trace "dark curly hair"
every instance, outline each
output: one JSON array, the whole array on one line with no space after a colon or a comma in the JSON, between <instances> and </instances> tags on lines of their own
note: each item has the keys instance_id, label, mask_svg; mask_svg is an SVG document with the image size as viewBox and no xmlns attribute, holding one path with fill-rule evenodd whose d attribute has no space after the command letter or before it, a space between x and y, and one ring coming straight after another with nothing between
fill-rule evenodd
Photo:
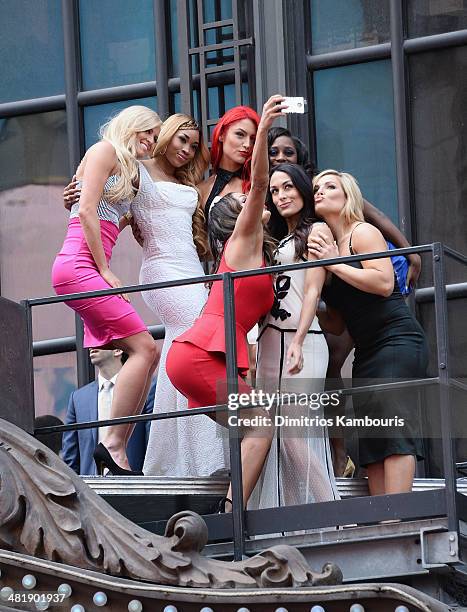
<instances>
[{"instance_id":1,"label":"dark curly hair","mask_svg":"<svg viewBox=\"0 0 467 612\"><path fill-rule=\"evenodd\" d=\"M298 222L293 232L295 248L295 258L298 259L306 258L307 248L307 240L312 225L318 220L315 213L313 189L311 180L304 168L296 164L281 164L270 170L270 177L277 172L282 172L288 175L295 188L297 189L303 199L304 205L300 212ZM279 241L289 234L286 221L279 213L272 200L271 194L269 191L267 205L272 214L268 225L268 229L273 238Z\"/></svg>"},{"instance_id":2,"label":"dark curly hair","mask_svg":"<svg viewBox=\"0 0 467 612\"><path fill-rule=\"evenodd\" d=\"M218 269L225 244L232 234L234 230L237 219L242 207L238 199L231 193L224 196L219 200L213 203L209 211L208 236L209 245L214 259L213 269L213 273ZM266 266L273 265L274 258L273 255L276 244L265 227L264 231L263 252Z\"/></svg>"}]
</instances>

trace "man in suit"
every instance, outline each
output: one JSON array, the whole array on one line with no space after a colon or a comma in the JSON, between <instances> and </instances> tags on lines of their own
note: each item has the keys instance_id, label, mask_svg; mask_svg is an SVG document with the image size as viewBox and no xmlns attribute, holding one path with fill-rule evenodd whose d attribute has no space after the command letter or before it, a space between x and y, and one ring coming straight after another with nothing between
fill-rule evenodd
<instances>
[{"instance_id":1,"label":"man in suit","mask_svg":"<svg viewBox=\"0 0 467 612\"><path fill-rule=\"evenodd\" d=\"M120 349L108 350L94 348L90 350L90 361L97 369L98 375L95 381L78 389L71 394L69 401L65 422L67 424L106 419L110 418L110 411L113 389L119 372L127 357ZM97 468L93 458L93 453L96 446L101 439L105 428L90 428L81 430L69 431L63 433L62 456L65 463L80 475L97 475ZM127 455L132 470L142 470L149 435L150 421L136 424L127 446ZM153 409L155 389L155 379L154 379L145 404L142 413L152 413Z\"/></svg>"}]
</instances>

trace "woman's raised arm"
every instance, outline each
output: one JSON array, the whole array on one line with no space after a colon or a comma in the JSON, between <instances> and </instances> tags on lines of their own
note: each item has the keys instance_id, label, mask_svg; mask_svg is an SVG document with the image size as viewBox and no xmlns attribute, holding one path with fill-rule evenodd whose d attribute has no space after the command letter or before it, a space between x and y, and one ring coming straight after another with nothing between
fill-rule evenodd
<instances>
[{"instance_id":1,"label":"woman's raised arm","mask_svg":"<svg viewBox=\"0 0 467 612\"><path fill-rule=\"evenodd\" d=\"M247 235L256 230L261 223L263 211L269 184L269 163L267 141L268 131L276 118L283 115L282 111L287 106L281 104L284 98L282 95L273 95L264 105L263 110L257 132L252 155L251 176L251 188L242 210L239 214L233 236Z\"/></svg>"}]
</instances>

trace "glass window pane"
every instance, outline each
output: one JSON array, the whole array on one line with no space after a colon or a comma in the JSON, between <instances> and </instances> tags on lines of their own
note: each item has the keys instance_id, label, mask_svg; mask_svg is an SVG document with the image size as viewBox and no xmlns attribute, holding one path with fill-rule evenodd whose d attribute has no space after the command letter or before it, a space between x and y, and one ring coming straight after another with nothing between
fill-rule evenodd
<instances>
[{"instance_id":1,"label":"glass window pane","mask_svg":"<svg viewBox=\"0 0 467 612\"><path fill-rule=\"evenodd\" d=\"M149 107L157 112L157 97L147 97L145 98L115 102L92 106L88 106L84 108L85 144L86 148L88 148L99 140L99 128L112 117L122 110L132 105L141 105Z\"/></svg>"},{"instance_id":2,"label":"glass window pane","mask_svg":"<svg viewBox=\"0 0 467 612\"><path fill-rule=\"evenodd\" d=\"M390 37L389 2L388 0L320 0L311 0L312 36L312 52L316 54L377 44L388 41Z\"/></svg>"},{"instance_id":3,"label":"glass window pane","mask_svg":"<svg viewBox=\"0 0 467 612\"><path fill-rule=\"evenodd\" d=\"M152 0L137 0L137 11L134 4L125 0L80 0L80 25L82 60L83 84L85 89L97 89L115 86L155 80L154 12Z\"/></svg>"},{"instance_id":4,"label":"glass window pane","mask_svg":"<svg viewBox=\"0 0 467 612\"><path fill-rule=\"evenodd\" d=\"M34 381L35 403L35 416L40 416L48 414L52 414L65 421L67 407L70 394L77 388L76 358L76 354L74 352L38 357L34 358Z\"/></svg>"},{"instance_id":5,"label":"glass window pane","mask_svg":"<svg viewBox=\"0 0 467 612\"><path fill-rule=\"evenodd\" d=\"M412 136L417 229L416 236L419 244L440 241L463 253L467 254L467 183L466 160L467 127L465 119L467 115L467 81L460 78L467 64L467 47L458 47L410 56L409 63L411 90ZM465 267L458 279L448 279L448 282L460 282L466 279ZM422 276L427 272L422 269ZM454 266L448 264L449 270Z\"/></svg>"},{"instance_id":6,"label":"glass window pane","mask_svg":"<svg viewBox=\"0 0 467 612\"><path fill-rule=\"evenodd\" d=\"M65 111L55 111L0 120L0 274L2 295L16 301L27 298L49 296L54 294L51 282L51 269L56 253L60 250L67 227L68 215L63 206L62 191L69 178L66 124ZM68 306L58 305L36 307L33 312L33 331L35 340L74 335L74 316Z\"/></svg>"},{"instance_id":7,"label":"glass window pane","mask_svg":"<svg viewBox=\"0 0 467 612\"><path fill-rule=\"evenodd\" d=\"M233 26L226 26L220 27L210 28L204 31L205 45L210 45L222 43L228 41L233 40Z\"/></svg>"},{"instance_id":8,"label":"glass window pane","mask_svg":"<svg viewBox=\"0 0 467 612\"><path fill-rule=\"evenodd\" d=\"M169 105L170 113L180 113L181 111L181 94L177 92L177 93L170 94L170 101Z\"/></svg>"},{"instance_id":9,"label":"glass window pane","mask_svg":"<svg viewBox=\"0 0 467 612\"><path fill-rule=\"evenodd\" d=\"M0 50L0 103L18 100L49 96L64 93L64 59L61 0L22 0L0 0L0 38L2 42Z\"/></svg>"},{"instance_id":10,"label":"glass window pane","mask_svg":"<svg viewBox=\"0 0 467 612\"><path fill-rule=\"evenodd\" d=\"M408 28L410 37L415 37L443 33L467 28L467 0L409 0L408 5Z\"/></svg>"},{"instance_id":11,"label":"glass window pane","mask_svg":"<svg viewBox=\"0 0 467 612\"><path fill-rule=\"evenodd\" d=\"M392 79L390 62L385 60L350 66L340 67L314 72L314 80L317 154L317 162L320 169L332 168L349 172L358 179L363 196L398 223L396 180Z\"/></svg>"},{"instance_id":12,"label":"glass window pane","mask_svg":"<svg viewBox=\"0 0 467 612\"><path fill-rule=\"evenodd\" d=\"M232 0L203 0L203 19L205 23L221 20L232 19Z\"/></svg>"}]
</instances>

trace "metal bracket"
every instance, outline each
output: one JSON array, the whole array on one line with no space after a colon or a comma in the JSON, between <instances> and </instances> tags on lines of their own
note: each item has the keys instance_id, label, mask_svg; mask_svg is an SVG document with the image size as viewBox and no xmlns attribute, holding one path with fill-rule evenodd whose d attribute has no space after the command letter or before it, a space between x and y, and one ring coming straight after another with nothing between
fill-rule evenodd
<instances>
[{"instance_id":1,"label":"metal bracket","mask_svg":"<svg viewBox=\"0 0 467 612\"><path fill-rule=\"evenodd\" d=\"M459 555L458 534L454 531L448 531L442 528L435 527L420 528L421 565L426 569L437 568L454 563L459 562Z\"/></svg>"}]
</instances>

